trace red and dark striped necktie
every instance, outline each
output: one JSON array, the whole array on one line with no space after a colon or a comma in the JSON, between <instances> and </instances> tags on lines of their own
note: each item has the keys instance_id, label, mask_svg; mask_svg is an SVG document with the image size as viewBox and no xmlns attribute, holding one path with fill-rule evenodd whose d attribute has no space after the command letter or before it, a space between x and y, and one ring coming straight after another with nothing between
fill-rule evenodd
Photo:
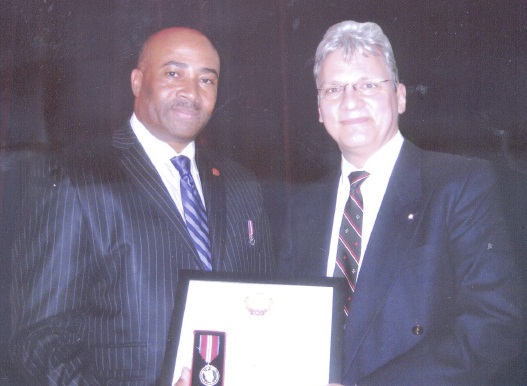
<instances>
[{"instance_id":1,"label":"red and dark striped necktie","mask_svg":"<svg viewBox=\"0 0 527 386\"><path fill-rule=\"evenodd\" d=\"M354 293L356 285L359 262L361 253L362 231L363 205L363 200L360 188L361 185L370 174L364 171L354 171L348 177L350 184L350 193L345 206L341 225L339 233L339 238L334 276L346 278L348 284L347 289L347 295L344 307L344 313L348 316L353 293Z\"/></svg>"}]
</instances>

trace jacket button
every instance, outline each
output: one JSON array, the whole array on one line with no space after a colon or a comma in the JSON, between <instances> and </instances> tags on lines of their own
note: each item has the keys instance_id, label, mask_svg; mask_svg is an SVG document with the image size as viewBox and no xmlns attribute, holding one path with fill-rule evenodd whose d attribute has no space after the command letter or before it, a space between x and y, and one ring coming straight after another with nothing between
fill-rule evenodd
<instances>
[{"instance_id":1,"label":"jacket button","mask_svg":"<svg viewBox=\"0 0 527 386\"><path fill-rule=\"evenodd\" d=\"M414 325L412 328L412 333L415 335L419 335L423 334L424 330L424 328L422 326L418 325Z\"/></svg>"}]
</instances>

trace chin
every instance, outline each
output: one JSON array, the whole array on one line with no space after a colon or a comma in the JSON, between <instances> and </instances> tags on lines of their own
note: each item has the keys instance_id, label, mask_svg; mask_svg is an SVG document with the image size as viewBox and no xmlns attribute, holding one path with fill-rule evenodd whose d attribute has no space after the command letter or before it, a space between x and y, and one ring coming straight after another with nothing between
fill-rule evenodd
<instances>
[{"instance_id":1,"label":"chin","mask_svg":"<svg viewBox=\"0 0 527 386\"><path fill-rule=\"evenodd\" d=\"M371 146L372 142L370 138L366 138L362 136L353 136L355 137L341 139L340 143L342 144L342 147L350 149L355 149L359 147L364 147Z\"/></svg>"}]
</instances>

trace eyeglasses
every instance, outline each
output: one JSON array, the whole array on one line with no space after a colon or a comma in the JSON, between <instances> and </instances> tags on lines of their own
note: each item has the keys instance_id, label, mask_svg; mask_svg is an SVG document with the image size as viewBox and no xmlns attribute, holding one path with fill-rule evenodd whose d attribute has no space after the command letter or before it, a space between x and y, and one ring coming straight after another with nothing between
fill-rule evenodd
<instances>
[{"instance_id":1,"label":"eyeglasses","mask_svg":"<svg viewBox=\"0 0 527 386\"><path fill-rule=\"evenodd\" d=\"M318 89L317 89L320 97L326 100L335 100L339 98L343 93L348 85L352 85L353 89L363 96L372 96L378 93L382 89L381 84L386 82L390 82L392 80L384 80L375 82L371 81L364 81L354 84L349 83L341 85L331 85Z\"/></svg>"}]
</instances>

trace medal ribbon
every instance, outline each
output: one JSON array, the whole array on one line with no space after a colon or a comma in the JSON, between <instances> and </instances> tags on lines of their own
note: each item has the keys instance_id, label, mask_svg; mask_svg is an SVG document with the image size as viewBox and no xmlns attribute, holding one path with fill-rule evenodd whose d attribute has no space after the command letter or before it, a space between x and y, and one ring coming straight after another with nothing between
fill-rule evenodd
<instances>
[{"instance_id":1,"label":"medal ribbon","mask_svg":"<svg viewBox=\"0 0 527 386\"><path fill-rule=\"evenodd\" d=\"M220 339L218 335L200 335L199 352L200 354L207 364L209 364L218 356L219 352L219 341Z\"/></svg>"}]
</instances>

